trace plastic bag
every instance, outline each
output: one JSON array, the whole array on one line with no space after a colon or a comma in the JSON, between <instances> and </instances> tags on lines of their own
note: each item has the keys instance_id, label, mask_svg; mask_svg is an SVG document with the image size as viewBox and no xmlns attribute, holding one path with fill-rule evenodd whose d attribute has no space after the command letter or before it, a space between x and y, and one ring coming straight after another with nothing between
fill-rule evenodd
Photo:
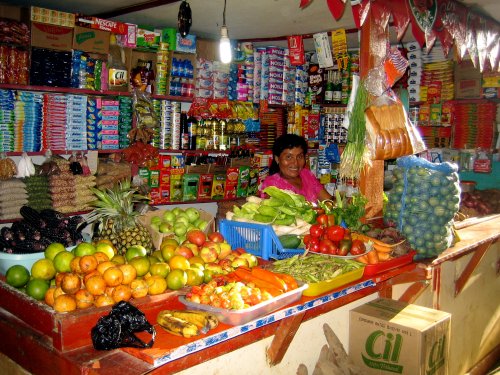
<instances>
[{"instance_id":1,"label":"plastic bag","mask_svg":"<svg viewBox=\"0 0 500 375\"><path fill-rule=\"evenodd\" d=\"M22 178L29 177L35 175L35 167L32 161L30 155L29 157L27 153L23 153L21 158L17 167L17 173L16 177L18 178Z\"/></svg>"},{"instance_id":2,"label":"plastic bag","mask_svg":"<svg viewBox=\"0 0 500 375\"><path fill-rule=\"evenodd\" d=\"M375 100L365 111L367 138L367 145L370 151L372 160L381 160L394 159L398 157L415 154L424 151L426 147L418 131L409 119L406 110L400 101L389 91Z\"/></svg>"},{"instance_id":3,"label":"plastic bag","mask_svg":"<svg viewBox=\"0 0 500 375\"><path fill-rule=\"evenodd\" d=\"M154 327L148 322L143 312L142 312L134 306L127 302L121 301L113 306L111 313L98 319L97 325L92 328L91 335L93 345L96 350L110 350L122 347L149 348L153 346L156 334ZM146 344L133 333L145 331L151 334L151 340Z\"/></svg>"}]
</instances>

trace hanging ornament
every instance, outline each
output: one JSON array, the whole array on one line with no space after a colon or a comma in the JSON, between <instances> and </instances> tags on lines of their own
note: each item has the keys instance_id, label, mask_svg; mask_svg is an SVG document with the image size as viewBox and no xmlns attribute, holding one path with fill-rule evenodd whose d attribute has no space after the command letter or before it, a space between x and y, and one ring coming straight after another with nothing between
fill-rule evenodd
<instances>
[{"instance_id":1,"label":"hanging ornament","mask_svg":"<svg viewBox=\"0 0 500 375\"><path fill-rule=\"evenodd\" d=\"M192 24L192 14L191 9L189 3L185 0L183 0L180 6L178 14L178 30L180 34L183 38L187 36L189 33L190 28Z\"/></svg>"},{"instance_id":2,"label":"hanging ornament","mask_svg":"<svg viewBox=\"0 0 500 375\"><path fill-rule=\"evenodd\" d=\"M345 0L326 0L330 11L334 18L338 21L342 16L344 11L345 5Z\"/></svg>"}]
</instances>

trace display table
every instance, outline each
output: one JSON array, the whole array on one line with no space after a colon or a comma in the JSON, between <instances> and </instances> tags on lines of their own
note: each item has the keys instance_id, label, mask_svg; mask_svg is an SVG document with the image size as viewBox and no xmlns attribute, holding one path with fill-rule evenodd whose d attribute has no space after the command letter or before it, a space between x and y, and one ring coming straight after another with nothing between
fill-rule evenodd
<instances>
[{"instance_id":1,"label":"display table","mask_svg":"<svg viewBox=\"0 0 500 375\"><path fill-rule=\"evenodd\" d=\"M459 230L462 241L431 261L411 264L355 282L320 296L310 298L304 297L298 302L266 316L238 327L224 326L208 338L193 340L164 355L159 353L153 364L130 353L132 349L105 351L97 351L89 347L63 352L56 350L47 338L5 310L0 308L0 351L31 373L38 374L64 373L107 374L173 373L187 369L203 366L209 374L212 362L226 358L227 373L234 373L245 363L254 361L254 373L264 373L264 365L251 358L230 355L234 352L243 352L250 346L266 352L268 371L270 365L285 369L280 363L287 353L295 354L294 337L302 326L312 327L320 336L322 319L350 306L358 300L379 296L394 297L398 288L403 288L397 299L413 302L423 298L423 304L429 304L424 294L430 293L430 307L443 307L444 311L452 312L452 323L461 324L455 318L452 301L444 300L446 288L442 281L447 265L458 259L467 260L452 287L454 293L461 294L468 290L471 275L481 278L476 272L488 253L498 260L498 238L500 234L500 217L496 218ZM498 348L500 338L497 333L485 346L483 341L469 357L475 362ZM163 308L176 307L179 302L173 297L171 304ZM295 372L296 364L289 364L288 373ZM485 317L481 310L474 315ZM260 341L270 344L261 348ZM476 324L474 328L488 328ZM348 320L343 320L343 326L348 325ZM482 337L482 332L476 332L477 337ZM456 339L452 329L452 341ZM450 348L453 356L454 345ZM493 287L499 289L498 282ZM239 363L233 359L238 357ZM492 247L494 254L490 254Z\"/></svg>"}]
</instances>

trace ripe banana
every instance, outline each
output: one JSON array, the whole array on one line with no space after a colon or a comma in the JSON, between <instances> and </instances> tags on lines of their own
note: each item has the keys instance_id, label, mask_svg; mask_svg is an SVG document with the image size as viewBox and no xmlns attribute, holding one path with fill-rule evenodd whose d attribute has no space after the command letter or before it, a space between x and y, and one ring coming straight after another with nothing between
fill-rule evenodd
<instances>
[{"instance_id":1,"label":"ripe banana","mask_svg":"<svg viewBox=\"0 0 500 375\"><path fill-rule=\"evenodd\" d=\"M160 325L169 332L178 335L189 337L205 333L218 326L218 320L216 316L208 312L189 310L163 310L158 314L157 321Z\"/></svg>"}]
</instances>

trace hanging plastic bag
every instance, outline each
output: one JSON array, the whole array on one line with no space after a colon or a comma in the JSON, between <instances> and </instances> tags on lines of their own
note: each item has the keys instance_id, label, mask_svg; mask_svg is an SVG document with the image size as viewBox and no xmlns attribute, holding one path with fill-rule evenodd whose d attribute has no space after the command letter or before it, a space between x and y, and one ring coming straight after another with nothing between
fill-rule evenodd
<instances>
[{"instance_id":1,"label":"hanging plastic bag","mask_svg":"<svg viewBox=\"0 0 500 375\"><path fill-rule=\"evenodd\" d=\"M96 350L110 350L122 347L149 348L153 346L156 334L154 327L148 322L143 312L142 312L134 306L127 302L121 301L113 306L111 313L98 319L97 325L92 328L91 334L93 345ZM138 338L134 333L146 331L151 335L151 340L147 343Z\"/></svg>"},{"instance_id":2,"label":"hanging plastic bag","mask_svg":"<svg viewBox=\"0 0 500 375\"><path fill-rule=\"evenodd\" d=\"M35 168L30 156L29 157L27 153L23 153L17 167L17 173L16 177L18 178L22 178L29 177L35 175Z\"/></svg>"}]
</instances>

